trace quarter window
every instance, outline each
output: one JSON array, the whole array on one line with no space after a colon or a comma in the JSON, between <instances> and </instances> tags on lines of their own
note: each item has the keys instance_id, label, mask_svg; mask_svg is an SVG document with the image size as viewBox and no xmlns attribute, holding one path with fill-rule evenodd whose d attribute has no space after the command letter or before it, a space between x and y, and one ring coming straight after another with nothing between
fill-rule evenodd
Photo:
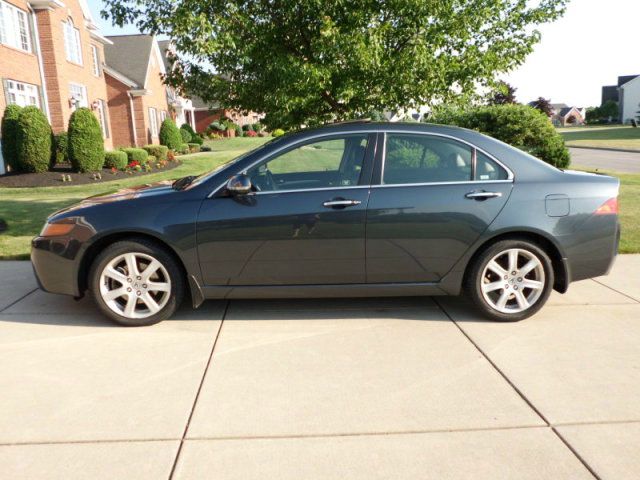
<instances>
[{"instance_id":1,"label":"quarter window","mask_svg":"<svg viewBox=\"0 0 640 480\"><path fill-rule=\"evenodd\" d=\"M247 173L255 187L260 191L295 190L304 190L320 188L345 187L358 185L364 160L367 143L367 135L350 135L319 141L311 142L293 149L251 168Z\"/></svg>"},{"instance_id":2,"label":"quarter window","mask_svg":"<svg viewBox=\"0 0 640 480\"><path fill-rule=\"evenodd\" d=\"M21 82L11 80L7 80L5 84L6 86L9 102L10 104L14 104L22 106L40 106L38 91L38 87L37 86Z\"/></svg>"},{"instance_id":3,"label":"quarter window","mask_svg":"<svg viewBox=\"0 0 640 480\"><path fill-rule=\"evenodd\" d=\"M508 175L507 171L493 160L483 153L477 150L476 169L474 180L481 181L506 180L508 179Z\"/></svg>"},{"instance_id":4,"label":"quarter window","mask_svg":"<svg viewBox=\"0 0 640 480\"><path fill-rule=\"evenodd\" d=\"M75 28L72 20L69 18L67 22L63 22L63 26L65 45L66 59L71 62L81 65L83 64L79 30Z\"/></svg>"},{"instance_id":5,"label":"quarter window","mask_svg":"<svg viewBox=\"0 0 640 480\"><path fill-rule=\"evenodd\" d=\"M28 18L26 12L4 1L0 1L0 43L28 52L32 52Z\"/></svg>"},{"instance_id":6,"label":"quarter window","mask_svg":"<svg viewBox=\"0 0 640 480\"><path fill-rule=\"evenodd\" d=\"M402 184L471 181L471 170L473 154L472 148L450 139L428 135L404 134L387 134L383 178L383 184Z\"/></svg>"}]
</instances>

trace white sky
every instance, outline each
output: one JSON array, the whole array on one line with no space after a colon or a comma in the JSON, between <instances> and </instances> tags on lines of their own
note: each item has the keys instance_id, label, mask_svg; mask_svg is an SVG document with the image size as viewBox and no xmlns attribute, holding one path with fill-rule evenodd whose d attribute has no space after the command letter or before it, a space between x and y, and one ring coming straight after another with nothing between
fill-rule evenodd
<instances>
[{"instance_id":1,"label":"white sky","mask_svg":"<svg viewBox=\"0 0 640 480\"><path fill-rule=\"evenodd\" d=\"M640 74L640 0L571 0L566 13L559 21L541 26L542 40L520 68L503 77L515 87L518 101L525 103L541 96L551 99L553 103L565 103L577 106L594 106L600 104L601 86L616 83L618 75ZM102 0L87 0L97 23L101 26L103 34L136 33L135 28L118 29L101 19L99 13L102 7Z\"/></svg>"}]
</instances>

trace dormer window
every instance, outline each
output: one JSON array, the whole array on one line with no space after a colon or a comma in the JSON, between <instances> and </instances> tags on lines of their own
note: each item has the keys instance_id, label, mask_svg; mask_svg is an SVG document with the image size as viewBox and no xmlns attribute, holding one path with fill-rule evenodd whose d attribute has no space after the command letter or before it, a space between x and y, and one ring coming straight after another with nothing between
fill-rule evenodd
<instances>
[{"instance_id":1,"label":"dormer window","mask_svg":"<svg viewBox=\"0 0 640 480\"><path fill-rule=\"evenodd\" d=\"M79 30L75 27L71 18L70 18L65 22L63 22L63 26L65 46L66 59L71 62L79 65L83 65Z\"/></svg>"}]
</instances>

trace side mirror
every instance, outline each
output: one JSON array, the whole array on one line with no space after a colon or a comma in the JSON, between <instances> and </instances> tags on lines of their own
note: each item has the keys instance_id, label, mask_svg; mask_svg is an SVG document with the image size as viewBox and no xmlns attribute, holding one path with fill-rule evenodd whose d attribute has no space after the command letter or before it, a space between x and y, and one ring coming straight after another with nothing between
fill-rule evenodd
<instances>
[{"instance_id":1,"label":"side mirror","mask_svg":"<svg viewBox=\"0 0 640 480\"><path fill-rule=\"evenodd\" d=\"M250 193L252 189L252 184L250 179L247 175L243 174L239 174L232 177L228 182L226 188L228 192L234 195L244 195Z\"/></svg>"}]
</instances>

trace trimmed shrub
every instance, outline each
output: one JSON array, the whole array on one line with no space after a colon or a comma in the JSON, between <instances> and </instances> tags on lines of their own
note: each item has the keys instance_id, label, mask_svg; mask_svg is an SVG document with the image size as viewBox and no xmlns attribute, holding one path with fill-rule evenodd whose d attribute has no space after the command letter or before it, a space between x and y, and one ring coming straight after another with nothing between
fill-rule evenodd
<instances>
[{"instance_id":1,"label":"trimmed shrub","mask_svg":"<svg viewBox=\"0 0 640 480\"><path fill-rule=\"evenodd\" d=\"M498 105L471 108L463 110L451 109L443 109L437 112L429 121L434 123L454 125L479 131L520 149L546 162L559 168L567 168L570 163L570 155L562 137L553 126L546 115L532 107L521 105Z\"/></svg>"},{"instance_id":2,"label":"trimmed shrub","mask_svg":"<svg viewBox=\"0 0 640 480\"><path fill-rule=\"evenodd\" d=\"M17 152L17 141L18 119L23 108L17 105L8 105L5 110L2 119L0 129L0 133L2 136L2 155L5 162L11 169L15 171L19 170Z\"/></svg>"},{"instance_id":3,"label":"trimmed shrub","mask_svg":"<svg viewBox=\"0 0 640 480\"><path fill-rule=\"evenodd\" d=\"M17 171L42 173L47 171L51 162L52 150L52 133L51 128L45 115L40 109L34 106L30 106L24 108L20 113L18 120L18 124L16 140L17 166Z\"/></svg>"},{"instance_id":4,"label":"trimmed shrub","mask_svg":"<svg viewBox=\"0 0 640 480\"><path fill-rule=\"evenodd\" d=\"M203 145L204 141L204 139L198 134L197 134L193 136L191 140L191 143L196 143L199 145Z\"/></svg>"},{"instance_id":5,"label":"trimmed shrub","mask_svg":"<svg viewBox=\"0 0 640 480\"><path fill-rule=\"evenodd\" d=\"M188 143L189 152L194 153L200 152L200 145L197 143Z\"/></svg>"},{"instance_id":6,"label":"trimmed shrub","mask_svg":"<svg viewBox=\"0 0 640 480\"><path fill-rule=\"evenodd\" d=\"M68 156L74 170L81 172L96 171L101 170L104 164L105 158L104 142L100 125L95 115L87 108L79 108L73 112L70 118L68 132Z\"/></svg>"},{"instance_id":7,"label":"trimmed shrub","mask_svg":"<svg viewBox=\"0 0 640 480\"><path fill-rule=\"evenodd\" d=\"M181 136L183 144L184 143L190 143L193 137L190 133L190 132L185 129L181 128L180 131Z\"/></svg>"},{"instance_id":8,"label":"trimmed shrub","mask_svg":"<svg viewBox=\"0 0 640 480\"><path fill-rule=\"evenodd\" d=\"M120 149L127 155L128 163L133 162L137 162L143 165L147 163L149 154L148 155L147 151L141 148L130 147Z\"/></svg>"},{"instance_id":9,"label":"trimmed shrub","mask_svg":"<svg viewBox=\"0 0 640 480\"><path fill-rule=\"evenodd\" d=\"M183 123L180 127L180 129L185 130L190 133L190 134L192 138L196 136L197 135L194 129L187 123Z\"/></svg>"},{"instance_id":10,"label":"trimmed shrub","mask_svg":"<svg viewBox=\"0 0 640 480\"><path fill-rule=\"evenodd\" d=\"M154 155L158 160L167 160L168 151L169 151L168 147L164 145L147 145L142 148L150 155Z\"/></svg>"},{"instance_id":11,"label":"trimmed shrub","mask_svg":"<svg viewBox=\"0 0 640 480\"><path fill-rule=\"evenodd\" d=\"M160 130L159 135L160 144L167 146L171 150L175 150L183 143L182 138L180 131L175 124L172 119L168 118L162 122Z\"/></svg>"},{"instance_id":12,"label":"trimmed shrub","mask_svg":"<svg viewBox=\"0 0 640 480\"><path fill-rule=\"evenodd\" d=\"M107 168L115 168L119 170L125 169L128 163L128 157L126 152L119 150L114 151L109 151L105 152L105 161L104 166Z\"/></svg>"},{"instance_id":13,"label":"trimmed shrub","mask_svg":"<svg viewBox=\"0 0 640 480\"><path fill-rule=\"evenodd\" d=\"M261 122L257 122L251 125L253 131L260 133L264 128L264 127Z\"/></svg>"},{"instance_id":14,"label":"trimmed shrub","mask_svg":"<svg viewBox=\"0 0 640 480\"><path fill-rule=\"evenodd\" d=\"M246 124L242 126L242 130L245 132L251 131L255 130L253 128L253 124Z\"/></svg>"},{"instance_id":15,"label":"trimmed shrub","mask_svg":"<svg viewBox=\"0 0 640 480\"><path fill-rule=\"evenodd\" d=\"M189 145L186 143L182 144L174 151L179 154L184 154L189 153Z\"/></svg>"},{"instance_id":16,"label":"trimmed shrub","mask_svg":"<svg viewBox=\"0 0 640 480\"><path fill-rule=\"evenodd\" d=\"M209 125L208 130L208 131L219 132L223 132L227 130L227 126L224 122L218 121L214 121Z\"/></svg>"},{"instance_id":17,"label":"trimmed shrub","mask_svg":"<svg viewBox=\"0 0 640 480\"><path fill-rule=\"evenodd\" d=\"M233 128L235 128L237 138L238 137L242 137L244 134L244 133L241 126L236 124L233 124Z\"/></svg>"},{"instance_id":18,"label":"trimmed shrub","mask_svg":"<svg viewBox=\"0 0 640 480\"><path fill-rule=\"evenodd\" d=\"M284 135L285 133L283 129L278 128L278 129L273 130L272 135L274 137L279 137Z\"/></svg>"},{"instance_id":19,"label":"trimmed shrub","mask_svg":"<svg viewBox=\"0 0 640 480\"><path fill-rule=\"evenodd\" d=\"M68 135L66 132L62 132L53 136L53 153L51 161L51 169L57 164L64 163L68 163Z\"/></svg>"}]
</instances>

